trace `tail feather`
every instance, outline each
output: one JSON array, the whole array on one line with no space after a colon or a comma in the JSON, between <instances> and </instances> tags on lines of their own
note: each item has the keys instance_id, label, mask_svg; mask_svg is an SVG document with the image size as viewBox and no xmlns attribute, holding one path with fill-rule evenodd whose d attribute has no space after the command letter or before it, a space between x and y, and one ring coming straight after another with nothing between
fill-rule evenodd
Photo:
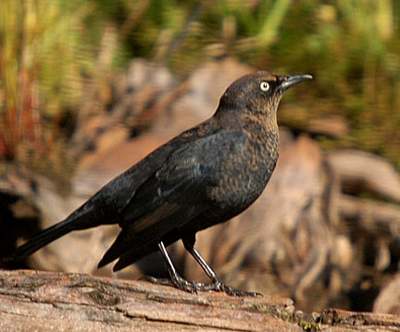
<instances>
[{"instance_id":1,"label":"tail feather","mask_svg":"<svg viewBox=\"0 0 400 332\"><path fill-rule=\"evenodd\" d=\"M25 244L17 248L13 255L10 257L5 259L4 261L9 261L9 262L21 260L21 259L25 258L51 242L61 237L74 229L73 224L69 218L46 229L35 236Z\"/></svg>"},{"instance_id":2,"label":"tail feather","mask_svg":"<svg viewBox=\"0 0 400 332\"><path fill-rule=\"evenodd\" d=\"M21 260L32 254L41 248L72 231L92 228L97 226L115 223L115 218L112 217L104 207L100 209L97 201L90 200L85 203L64 220L40 232L26 243L16 249L12 256L5 258L0 258L0 263L10 263ZM97 198L96 194L93 198Z\"/></svg>"},{"instance_id":3,"label":"tail feather","mask_svg":"<svg viewBox=\"0 0 400 332\"><path fill-rule=\"evenodd\" d=\"M2 262L12 262L21 260L32 254L41 248L74 230L80 230L90 228L98 225L102 223L97 223L96 217L93 213L93 209L86 204L75 211L68 217L64 220L40 232L22 246L18 247L12 256L2 260Z\"/></svg>"}]
</instances>

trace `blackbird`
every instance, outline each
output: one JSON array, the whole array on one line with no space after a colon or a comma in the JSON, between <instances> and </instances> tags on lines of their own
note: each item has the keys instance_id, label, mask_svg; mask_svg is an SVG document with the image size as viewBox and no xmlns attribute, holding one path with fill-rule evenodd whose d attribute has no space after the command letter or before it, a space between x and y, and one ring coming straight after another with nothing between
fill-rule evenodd
<instances>
[{"instance_id":1,"label":"blackbird","mask_svg":"<svg viewBox=\"0 0 400 332\"><path fill-rule=\"evenodd\" d=\"M284 91L302 81L312 79L312 75L277 76L264 71L260 71L242 77L231 84L221 97L217 110L211 118L182 133L154 151L142 160L109 182L64 220L39 233L19 248L9 260L19 260L33 253L42 247L70 232L110 224L119 224L121 232L98 264L99 268L118 259L112 270L119 270L153 252L159 250L165 260L170 277L169 283L182 290L193 292L204 290L222 291L234 296L253 295L256 293L242 291L225 285L194 247L196 232L231 219L247 208L260 196L272 174L278 158L278 141L277 108ZM201 267L212 282L205 284L187 281L178 274L165 247L180 239L184 246Z\"/></svg>"}]
</instances>

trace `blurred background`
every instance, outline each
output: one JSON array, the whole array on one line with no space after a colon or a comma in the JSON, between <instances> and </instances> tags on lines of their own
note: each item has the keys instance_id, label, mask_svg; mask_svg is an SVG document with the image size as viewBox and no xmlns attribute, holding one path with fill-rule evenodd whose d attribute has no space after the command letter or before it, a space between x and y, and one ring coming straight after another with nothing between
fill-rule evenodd
<instances>
[{"instance_id":1,"label":"blurred background","mask_svg":"<svg viewBox=\"0 0 400 332\"><path fill-rule=\"evenodd\" d=\"M121 0L1 0L0 5L0 256L7 255L37 231L64 218L110 179L173 136L212 115L225 88L240 75L261 69L283 74L313 73L315 81L297 87L283 98L279 112L281 131L281 157L267 190L251 208L233 221L199 233L197 247L227 282L238 287L292 297L298 308L311 311L332 306L354 310L400 313L400 44L400 2L393 0L273 0L223 1ZM96 270L97 263L119 229L112 227L71 234L43 249L23 263L3 267L82 272L135 279L143 274L164 275L165 270L158 254L152 255L118 274L111 274L111 267ZM178 244L169 248L182 274L189 279L205 280L200 270Z\"/></svg>"}]
</instances>

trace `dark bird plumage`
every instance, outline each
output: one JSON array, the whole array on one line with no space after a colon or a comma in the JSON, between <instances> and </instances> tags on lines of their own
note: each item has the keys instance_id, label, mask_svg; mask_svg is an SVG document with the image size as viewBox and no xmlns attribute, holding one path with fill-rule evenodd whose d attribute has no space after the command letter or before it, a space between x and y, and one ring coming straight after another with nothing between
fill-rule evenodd
<instances>
[{"instance_id":1,"label":"dark bird plumage","mask_svg":"<svg viewBox=\"0 0 400 332\"><path fill-rule=\"evenodd\" d=\"M194 247L196 232L211 226L231 219L252 204L263 191L275 167L278 157L278 141L277 108L283 92L289 87L306 79L311 79L311 75L285 76L272 75L267 72L258 72L238 79L223 94L216 112L211 118L195 127L184 132L154 151L141 161L108 183L85 203L63 221L45 230L17 249L12 259L20 259L29 255L51 242L72 231L118 223L122 229L118 237L100 261L99 268L117 259L114 270L118 270L159 249L165 258L172 281L176 287L189 291L204 289L225 291L231 294L239 295L244 293L224 285ZM165 247L179 239L183 240L185 247L202 267L212 281L209 286L186 281L176 273Z\"/></svg>"}]
</instances>

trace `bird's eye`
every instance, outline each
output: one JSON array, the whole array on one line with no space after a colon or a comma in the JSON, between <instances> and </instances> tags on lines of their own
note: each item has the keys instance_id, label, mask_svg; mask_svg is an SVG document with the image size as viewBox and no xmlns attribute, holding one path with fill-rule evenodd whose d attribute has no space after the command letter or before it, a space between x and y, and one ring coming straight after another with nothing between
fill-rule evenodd
<instances>
[{"instance_id":1,"label":"bird's eye","mask_svg":"<svg viewBox=\"0 0 400 332\"><path fill-rule=\"evenodd\" d=\"M270 86L268 82L263 81L263 82L260 83L260 89L265 92L269 90L270 88Z\"/></svg>"}]
</instances>

